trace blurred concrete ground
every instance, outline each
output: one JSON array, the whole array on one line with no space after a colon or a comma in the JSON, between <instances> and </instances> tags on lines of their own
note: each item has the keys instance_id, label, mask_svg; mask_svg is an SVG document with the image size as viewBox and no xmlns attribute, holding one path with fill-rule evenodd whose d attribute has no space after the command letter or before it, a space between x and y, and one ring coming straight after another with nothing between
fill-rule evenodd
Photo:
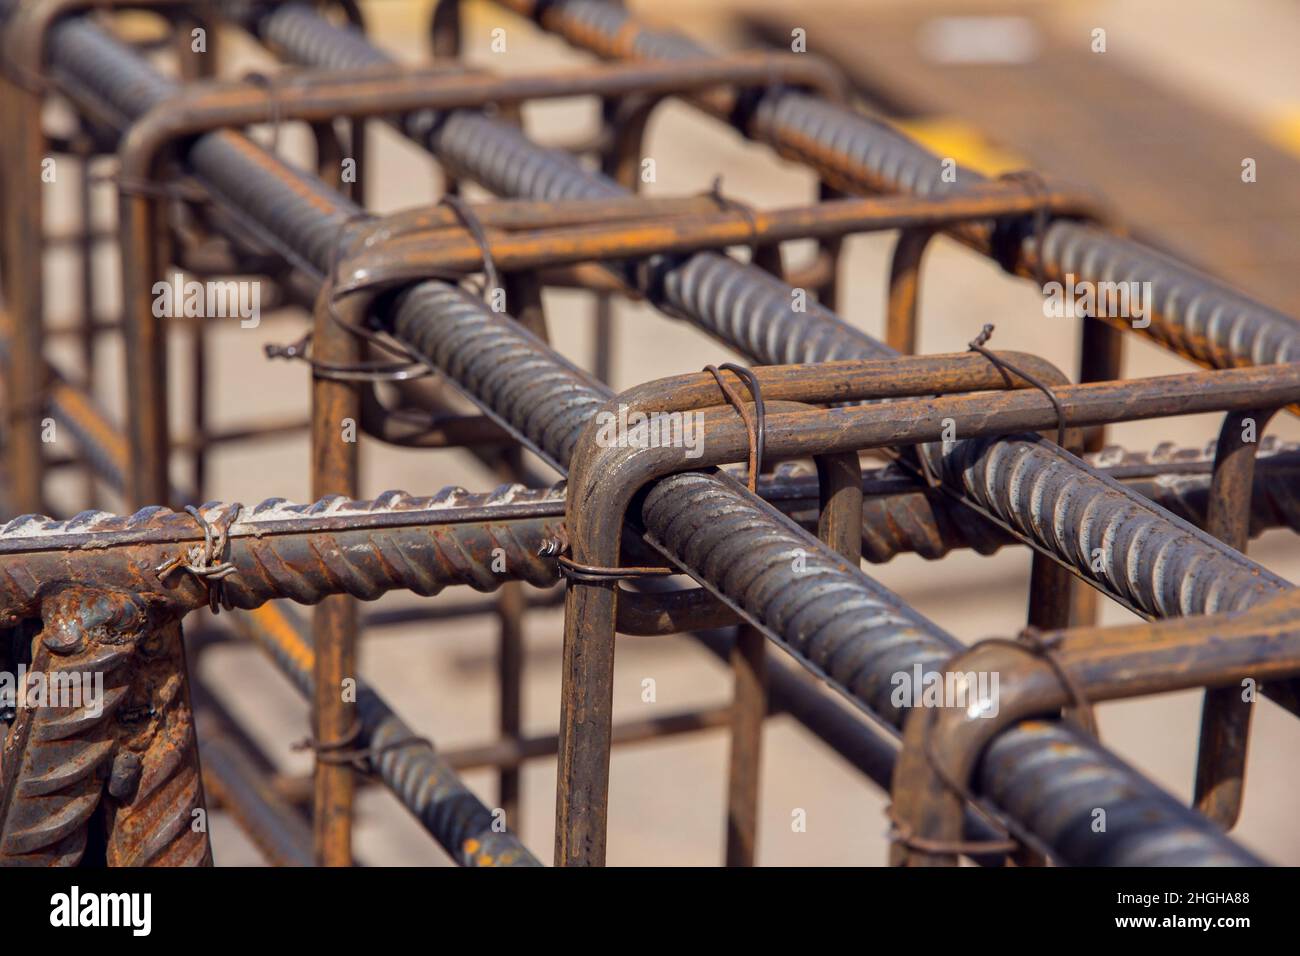
<instances>
[{"instance_id":1,"label":"blurred concrete ground","mask_svg":"<svg viewBox=\"0 0 1300 956\"><path fill-rule=\"evenodd\" d=\"M1300 74L1293 68L1300 9L1279 0L1221 4L1214 0L1040 3L1036 14L1063 31L1098 23L1135 42L1112 44L1115 60L1210 115L1251 127L1289 149L1300 106ZM759 858L763 865L879 865L886 859L885 795L859 778L822 744L785 717L769 721L765 741ZM612 764L610 863L716 865L722 857L726 751L724 734L715 731L615 750ZM369 633L362 642L362 672L412 725L447 748L494 737L494 623L477 618ZM1068 371L1076 366L1077 329L1071 320L1044 320L1035 289L942 239L927 258L922 298L921 351L960 351L984 322L996 322L995 346L1037 352ZM814 195L814 177L680 105L662 108L651 127L646 153L657 161L658 181L646 191L663 195L702 192L721 174L727 194L764 207L801 202ZM866 570L964 641L1014 633L1023 625L1029 557L1022 548L989 557L954 555L937 564L907 557ZM286 313L251 331L228 327L214 334L210 379L217 426L308 409L305 368L263 359L262 344L297 337L304 318ZM1300 825L1293 808L1300 726L1266 701L1257 710L1241 839L1272 862L1300 864ZM633 718L728 699L730 678L719 663L681 638L625 640L620 647L614 696L616 717ZM1184 693L1099 709L1104 741L1176 795L1190 798L1200 694ZM306 773L310 762L288 746L307 732L306 707L253 648L213 649L202 670L285 769ZM619 306L614 386L621 387L734 357L693 329L636 305ZM223 450L215 459L209 497L252 503L273 495L304 501L308 493L306 440ZM486 4L475 4L466 20L469 58L502 73L583 60L566 46ZM407 452L370 444L363 449L363 494L395 488L426 494L451 483L482 490L495 482L454 452ZM367 863L440 864L447 860L394 800L375 787L361 796L356 846ZM386 130L374 130L366 181L376 207L389 211L437 199L439 177L427 157ZM529 617L525 711L528 732L553 732L558 720L560 614L549 610ZM845 319L881 336L889 236L850 239L844 261ZM657 0L632 7L726 49L741 35L737 10L786 11L784 2ZM430 2L379 1L365 4L378 43L410 60L421 59ZM541 759L525 769L522 818L512 825L543 861L552 855L554 762ZM547 293L546 304L555 347L581 364L590 362L590 305L579 294ZM1202 444L1218 430L1214 415L1115 427L1112 439L1131 448ZM527 129L542 142L568 142L594 127L594 104L566 102L527 109ZM1300 579L1300 552L1292 535L1276 532L1252 544L1252 554L1285 577ZM1187 364L1135 338L1129 339L1125 375L1144 376L1187 370ZM798 9L831 24L840 10L857 25L896 4L807 0ZM230 822L218 815L214 836L218 864L254 864L259 857ZM101 396L120 411L120 352L103 350ZM245 41L223 37L231 73L271 62ZM69 282L60 281L57 265L49 281L54 309L75 307ZM473 772L467 779L490 807L496 804L494 774ZM1003 149L989 130L976 130L970 155ZM310 161L304 136L286 135L284 154ZM1284 417L1270 431L1291 440L1300 438L1300 424ZM489 52L490 30L507 28L507 53ZM1169 197L1193 209L1214 196L1175 193ZM641 703L643 677L657 683L657 702ZM185 399L175 381L175 422L186 421ZM806 810L807 832L791 832L794 809ZM106 288L116 287L115 264L100 262ZM410 606L416 598L393 594L380 607ZM1119 624L1128 613L1110 605L1103 621ZM478 596L447 593L432 600L448 604ZM184 336L173 336L174 362L185 355ZM1095 142L1096 151L1123 151L1123 142ZM809 31L809 51L819 52L817 33Z\"/></svg>"}]
</instances>

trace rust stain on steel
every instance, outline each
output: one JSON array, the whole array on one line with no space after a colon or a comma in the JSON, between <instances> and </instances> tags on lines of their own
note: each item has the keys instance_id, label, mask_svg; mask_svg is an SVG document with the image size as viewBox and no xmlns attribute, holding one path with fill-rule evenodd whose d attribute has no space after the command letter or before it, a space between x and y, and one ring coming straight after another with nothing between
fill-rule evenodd
<instances>
[{"instance_id":1,"label":"rust stain on steel","mask_svg":"<svg viewBox=\"0 0 1300 956\"><path fill-rule=\"evenodd\" d=\"M64 587L42 601L42 630L33 643L32 668L63 684L95 675L76 705L21 707L7 737L0 777L0 863L34 865L77 865L87 853L89 825L94 814L102 814L107 845L90 848L109 865L211 865L211 856L178 621L152 611L140 598L128 592Z\"/></svg>"},{"instance_id":2,"label":"rust stain on steel","mask_svg":"<svg viewBox=\"0 0 1300 956\"><path fill-rule=\"evenodd\" d=\"M391 491L369 502L331 496L309 505L293 505L276 498L236 512L222 559L234 564L237 572L221 582L221 597L227 606L250 609L276 597L314 604L329 594L344 593L369 601L399 586L427 595L459 582L487 592L516 577L540 585L555 583L555 567L536 555L542 542L557 535L561 519L550 505L560 490L505 486L495 492L475 495L453 487L431 497L417 498ZM36 613L40 599L49 588L67 584L121 588L135 592L148 602L182 613L208 603L209 585L194 575L179 572L160 580L157 568L203 542L203 533L191 516L155 506L127 516L89 512L65 522L27 515L0 528L0 619L11 624ZM211 522L231 513L232 507L213 503L200 510ZM501 572L492 568L492 548L502 548L508 558Z\"/></svg>"},{"instance_id":3,"label":"rust stain on steel","mask_svg":"<svg viewBox=\"0 0 1300 956\"><path fill-rule=\"evenodd\" d=\"M0 623L30 636L30 660L59 676L87 669L104 679L105 707L20 707L0 752L0 863L207 864L211 859L179 622L198 606L251 611L238 621L314 703L317 745L346 743L462 865L535 865L537 861L369 685L342 705L331 688L354 670L355 601L402 588L427 597L451 585L498 590L516 651L524 582L549 587L568 568L560 734L524 740L517 725L518 667L501 666L504 740L489 750L515 812L514 771L525 757L558 753L556 861L603 863L611 743L731 721L728 860L754 863L761 721L780 701L878 782L893 780L898 863L1054 859L1075 863L1258 863L1220 831L1239 811L1248 722L1218 691L1207 696L1196 814L1066 722L1035 719L1084 702L1191 686L1218 687L1249 669L1277 701L1296 709L1298 664L1291 585L1241 554L1250 535L1270 526L1300 527L1294 449L1243 448L1234 431L1300 399L1300 324L1106 229L1095 198L1049 181L943 183L936 156L846 103L839 74L807 54L713 54L681 34L644 25L623 7L593 0L502 0L504 5L611 63L500 77L455 61L413 69L302 5L239 5L221 13L306 70L233 83L177 83L81 14L88 0L5 1L9 165L30 171L48 150L39 116L46 83L61 89L91 131L117 134L127 375L126 436L41 356L41 244L40 198L6 181L6 404L20 427L6 454L12 501L28 513L0 528ZM314 362L313 505L209 503L184 514L155 505L188 498L169 486L166 325L150 313L149 288L170 261L269 270L293 299L317 301L314 341L279 353ZM1080 386L1035 356L1007 352L913 357L920 265L929 237L942 230L1021 277L1152 281L1155 303L1146 335L1216 371L1120 382L1116 333L1090 321ZM1000 642L968 650L859 570L907 549L935 558L964 545L986 554L1016 540L1036 548L1030 622L1053 628L1072 617L1069 569L1156 622L1127 628L1052 630L1050 659ZM641 298L763 365L752 373L684 374L615 393L551 349L540 290L552 281L598 290L605 334L611 293ZM647 122L668 96L678 96L820 174L819 203L754 211L723 195L641 198L630 192ZM654 635L743 623L732 708L619 731L609 717L615 632ZM383 441L417 447L465 446L500 475L524 480L523 448L573 479L570 495L560 486L356 500L356 446L337 441L342 418ZM335 169L347 148L362 166L365 119L382 118L435 155L451 183L471 179L504 199L371 215ZM897 706L888 690L896 668L1000 667L1012 691L998 723L945 714L939 750L929 751L930 716ZM46 408L70 427L90 468L142 510L120 517L91 509L65 522L41 517L44 465L31 423ZM842 238L884 228L901 232L889 275L888 345L868 337L832 311ZM1073 456L1035 434L1056 431L1095 450L1110 423L1205 411L1228 412L1216 453ZM601 170L530 142L517 123L521 103L576 94L602 98ZM217 783L264 846L286 861L304 859L303 836L233 750L219 748ZM700 413L708 449L600 447L597 416L622 406L635 412ZM316 859L349 864L353 770L317 758ZM306 120L317 134L319 178L290 167L237 131L265 121ZM1123 827L1084 848L1058 825L1114 791L1144 828ZM862 724L827 713L817 681L904 735L902 755L862 747ZM656 560L657 553L700 586L662 593L626 587L598 572ZM380 400L371 345L440 380L400 381L393 409ZM762 457L812 459L816 479L780 467L743 487L716 468ZM470 296L458 280L479 270L509 292L510 314ZM780 242L814 238L820 254L798 277L784 271ZM455 4L440 3L432 27L440 52L460 47ZM205 454L217 440L199 404L189 442L200 486ZM179 193L210 201L180 230L169 214ZM309 632L270 600L320 605ZM204 256L203 241L224 235L257 252ZM895 464L862 474L857 453L880 448ZM1001 816L977 819L966 798L978 791ZM769 638L798 662L784 669L763 655ZM481 414L466 416L441 387L456 388ZM806 310L793 308L794 285L818 292ZM205 359L199 347L190 367L201 399ZM748 264L725 254L735 244L754 248ZM808 577L794 575L790 553L806 556ZM593 367L609 370L607 333ZM183 61L183 80L210 67ZM146 4L176 14L180 0ZM347 144L332 123L350 119Z\"/></svg>"}]
</instances>

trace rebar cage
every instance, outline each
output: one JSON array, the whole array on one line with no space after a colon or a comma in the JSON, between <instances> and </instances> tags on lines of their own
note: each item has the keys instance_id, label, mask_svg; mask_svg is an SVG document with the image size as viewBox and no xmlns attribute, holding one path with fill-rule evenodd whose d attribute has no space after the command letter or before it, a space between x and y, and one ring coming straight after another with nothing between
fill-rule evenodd
<instances>
[{"instance_id":1,"label":"rebar cage","mask_svg":"<svg viewBox=\"0 0 1300 956\"><path fill-rule=\"evenodd\" d=\"M1253 692L1300 714L1300 618L1290 584L1244 555L1249 537L1273 527L1300 529L1299 452L1261 434L1275 412L1300 406L1300 323L1120 234L1092 195L1032 173L990 180L948 164L858 106L834 67L809 53L714 53L607 0L502 0L498 5L599 58L594 65L499 75L462 61L459 0L435 4L428 66L401 66L368 38L358 5L191 0L9 0L4 11L4 504L12 518L0 531L0 660L66 687L93 676L94 699L21 701L6 709L0 780L0 863L19 865L210 865L206 806L221 805L274 864L351 864L355 788L380 781L461 865L538 865L512 831L524 761L558 757L555 863L604 864L611 745L714 727L729 732L726 863L754 864L762 724L788 713L891 795L892 864L1258 865L1228 834L1240 814ZM441 752L356 675L357 603L399 589L430 596L456 584L495 595L468 610L499 618L500 740L486 747ZM915 356L920 260L940 232L1041 287L1078 278L1112 294L1134 282L1150 284L1151 314L1085 316L1077 384L1040 356L990 349L986 330L965 353ZM818 175L820 194L802 206L760 210L726 194L638 197L646 124L668 100L685 103ZM205 345L213 323L237 321L240 281L249 277L312 316L301 338L268 356L311 364L311 418L208 426ZM258 643L312 705L312 781L281 778L216 693L192 679L180 621L206 605L236 637ZM993 552L1009 544L1033 549L1027 629L1016 637L962 644L862 570L901 553ZM611 700L616 635L690 634L731 664L731 704L616 725ZM1098 741L1092 704L1185 688L1205 688L1193 806L1184 805ZM749 358L615 392L609 387L614 301L639 299ZM203 504L213 447L305 431L311 436L312 503ZM409 448L463 448L508 483L482 494L455 488L358 500L358 435ZM437 158L447 185L440 203L383 216L365 210L366 124L386 123ZM565 624L559 734L527 737L520 722L521 623L530 609L563 602ZM895 231L884 343L839 318L838 257L847 235ZM43 224L52 162L113 162L117 228L53 235ZM1103 447L1107 424L1199 412L1224 414L1209 451L1130 453ZM523 131L522 104L580 95L601 101L601 136L566 151L539 147ZM588 373L551 348L542 289L584 289L594 304L595 354ZM60 328L48 320L41 274L52 251L80 249L82 321ZM1123 331L1145 335L1205 370L1120 380ZM216 80L220 30L247 32L285 63L277 72ZM307 124L316 140L317 170L295 168L245 134L266 124ZM122 426L97 404L94 355L121 334L127 405ZM90 250L107 241L120 249L119 319L105 321ZM65 521L44 516L53 475L84 473L87 510ZM192 426L183 440L169 435L168 378L190 384ZM457 775L484 766L498 770L500 807L488 808ZM1146 623L1096 627L1098 593L1136 612ZM56 458L41 437L52 422L75 439L78 455ZM82 371L66 373L46 355L56 338L76 346ZM118 30L125 10L147 12L159 28L144 38ZM186 367L168 367L167 339L183 329L192 345ZM811 264L787 269L782 243L814 240ZM473 203L459 196L464 181L499 198ZM114 492L130 514L93 510ZM898 692L911 679L940 703ZM309 625L287 603L314 605Z\"/></svg>"}]
</instances>

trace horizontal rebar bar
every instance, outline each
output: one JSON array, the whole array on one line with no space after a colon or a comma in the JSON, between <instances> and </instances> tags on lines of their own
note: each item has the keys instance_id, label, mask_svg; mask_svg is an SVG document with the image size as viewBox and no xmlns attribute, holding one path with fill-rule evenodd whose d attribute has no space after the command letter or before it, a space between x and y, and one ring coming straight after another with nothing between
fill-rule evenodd
<instances>
[{"instance_id":1,"label":"horizontal rebar bar","mask_svg":"<svg viewBox=\"0 0 1300 956\"><path fill-rule=\"evenodd\" d=\"M182 570L167 576L157 570L169 561L201 549L205 534L193 516L154 506L126 516L87 511L65 522L32 515L17 518L0 528L0 621L12 622L30 614L46 589L55 584L83 584L127 589L182 611L208 604L210 588L215 588L224 607L251 609L278 597L312 605L330 594L346 594L368 601L400 588L428 596L457 583L488 592L513 579L548 587L556 581L555 565L537 555L543 543L561 534L562 517L529 517L529 511L561 499L561 488L534 490L505 485L493 493L474 495L455 487L424 499L393 491L361 503L334 496L304 506L271 499L251 509L211 503L198 510L213 527L230 518L228 553L216 556L235 571L218 582Z\"/></svg>"},{"instance_id":2,"label":"horizontal rebar bar","mask_svg":"<svg viewBox=\"0 0 1300 956\"><path fill-rule=\"evenodd\" d=\"M291 259L319 273L346 220L353 214L347 207L302 176L297 189L285 190L282 169L259 166L246 141L232 134L211 134L200 139L190 150L189 159L202 176L233 206L256 210L264 229L293 250ZM739 301L715 298L702 287L715 280L724 285L740 266L728 259L703 256L692 257L691 264L703 259L697 285L686 275L679 296L681 301L693 300L696 320L717 330L726 328L728 341L747 340L753 352L778 352L783 345L801 358L825 358L838 347L847 350L843 357L864 354L887 354L879 344L844 325L828 313L818 321L790 321L787 335L779 334L785 313L789 313L788 287L777 281L747 277L761 301L765 295L772 307L759 323L745 324L756 316L753 309L741 309ZM572 447L573 427L582 423L567 421L552 429L534 406L498 412L519 422L518 428L561 461ZM97 85L94 93L130 115L130 103L148 98L149 90L136 89L147 77L136 75L118 77L119 82ZM81 43L93 55L96 42L82 36L66 41L65 54ZM568 391L600 400L599 390L593 395L582 382ZM778 329L775 343L771 337L761 341L754 333ZM670 303L673 268L664 279ZM430 313L424 317L433 325L445 316ZM442 292L435 283L426 283L422 291ZM490 403L499 409L505 407L495 395ZM564 385L574 385L568 375L560 375ZM482 393L477 383L465 387ZM70 72L80 72L80 67L68 66Z\"/></svg>"},{"instance_id":3,"label":"horizontal rebar bar","mask_svg":"<svg viewBox=\"0 0 1300 956\"><path fill-rule=\"evenodd\" d=\"M1041 238L1041 264L1039 238L1017 230L999 234L987 227L954 229L954 234L977 250L1005 260L1022 275L1033 278L1040 265L1044 280L1064 282L1071 276L1095 282L1151 282L1153 320L1139 331L1201 364L1219 368L1282 363L1300 360L1300 322L1136 241L1089 225L1061 219L1050 222ZM926 196L959 191L986 180L979 172L963 167L954 182L944 178L942 159L884 123L804 91L776 85L758 95L695 100L754 139L774 146L781 154L812 166L841 187L855 192L907 192ZM621 5L592 0L498 0L500 4L537 20L542 27L604 57L688 61L710 56L707 49L673 30L649 28ZM1129 320L1110 320L1127 327Z\"/></svg>"},{"instance_id":4,"label":"horizontal rebar bar","mask_svg":"<svg viewBox=\"0 0 1300 956\"><path fill-rule=\"evenodd\" d=\"M896 730L909 712L893 701L893 674L910 674L915 666L937 671L964 646L821 545L813 536L794 527L769 508L758 513L735 485L707 475L686 473L659 481L645 498L640 514L654 539L724 600ZM1001 739L1021 734L1017 766L995 765L1004 772L1030 773L1043 784L1032 789L1009 789L1000 775L981 781L981 790L1068 864L1120 865L1141 859L1145 865L1260 865L1258 859L1226 838L1214 824L1141 777L1092 740L1060 725L1045 729L1019 727ZM1149 823L1146 828L1122 827L1094 835L1088 825L1091 811L1097 807ZM708 512L710 521L693 520L696 512ZM1079 786L1059 786L1066 779L1079 781ZM1009 791L1017 799L1001 803Z\"/></svg>"}]
</instances>

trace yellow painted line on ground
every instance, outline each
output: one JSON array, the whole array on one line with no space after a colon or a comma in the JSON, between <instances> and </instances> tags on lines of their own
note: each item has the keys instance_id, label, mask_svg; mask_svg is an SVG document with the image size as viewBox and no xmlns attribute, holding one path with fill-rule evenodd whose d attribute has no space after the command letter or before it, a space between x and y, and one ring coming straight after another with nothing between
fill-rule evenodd
<instances>
[{"instance_id":1,"label":"yellow painted line on ground","mask_svg":"<svg viewBox=\"0 0 1300 956\"><path fill-rule=\"evenodd\" d=\"M988 139L974 126L955 118L939 116L905 120L890 118L891 124L938 156L956 160L959 169L963 167L972 169L986 176L997 176L1003 173L1026 168L1029 164L1024 158Z\"/></svg>"},{"instance_id":2,"label":"yellow painted line on ground","mask_svg":"<svg viewBox=\"0 0 1300 956\"><path fill-rule=\"evenodd\" d=\"M376 32L400 32L404 34L415 32L422 33L427 30L433 4L419 0L383 0L383 2L362 4L362 11L369 29ZM382 36L378 37L382 43Z\"/></svg>"},{"instance_id":3,"label":"yellow painted line on ground","mask_svg":"<svg viewBox=\"0 0 1300 956\"><path fill-rule=\"evenodd\" d=\"M1300 155L1300 105L1283 111L1264 124L1264 134L1273 143L1283 149L1295 155Z\"/></svg>"},{"instance_id":4,"label":"yellow painted line on ground","mask_svg":"<svg viewBox=\"0 0 1300 956\"><path fill-rule=\"evenodd\" d=\"M163 25L159 21L158 16L149 12L125 10L121 12L113 21L114 32L122 39L128 42L139 42L158 36Z\"/></svg>"}]
</instances>

